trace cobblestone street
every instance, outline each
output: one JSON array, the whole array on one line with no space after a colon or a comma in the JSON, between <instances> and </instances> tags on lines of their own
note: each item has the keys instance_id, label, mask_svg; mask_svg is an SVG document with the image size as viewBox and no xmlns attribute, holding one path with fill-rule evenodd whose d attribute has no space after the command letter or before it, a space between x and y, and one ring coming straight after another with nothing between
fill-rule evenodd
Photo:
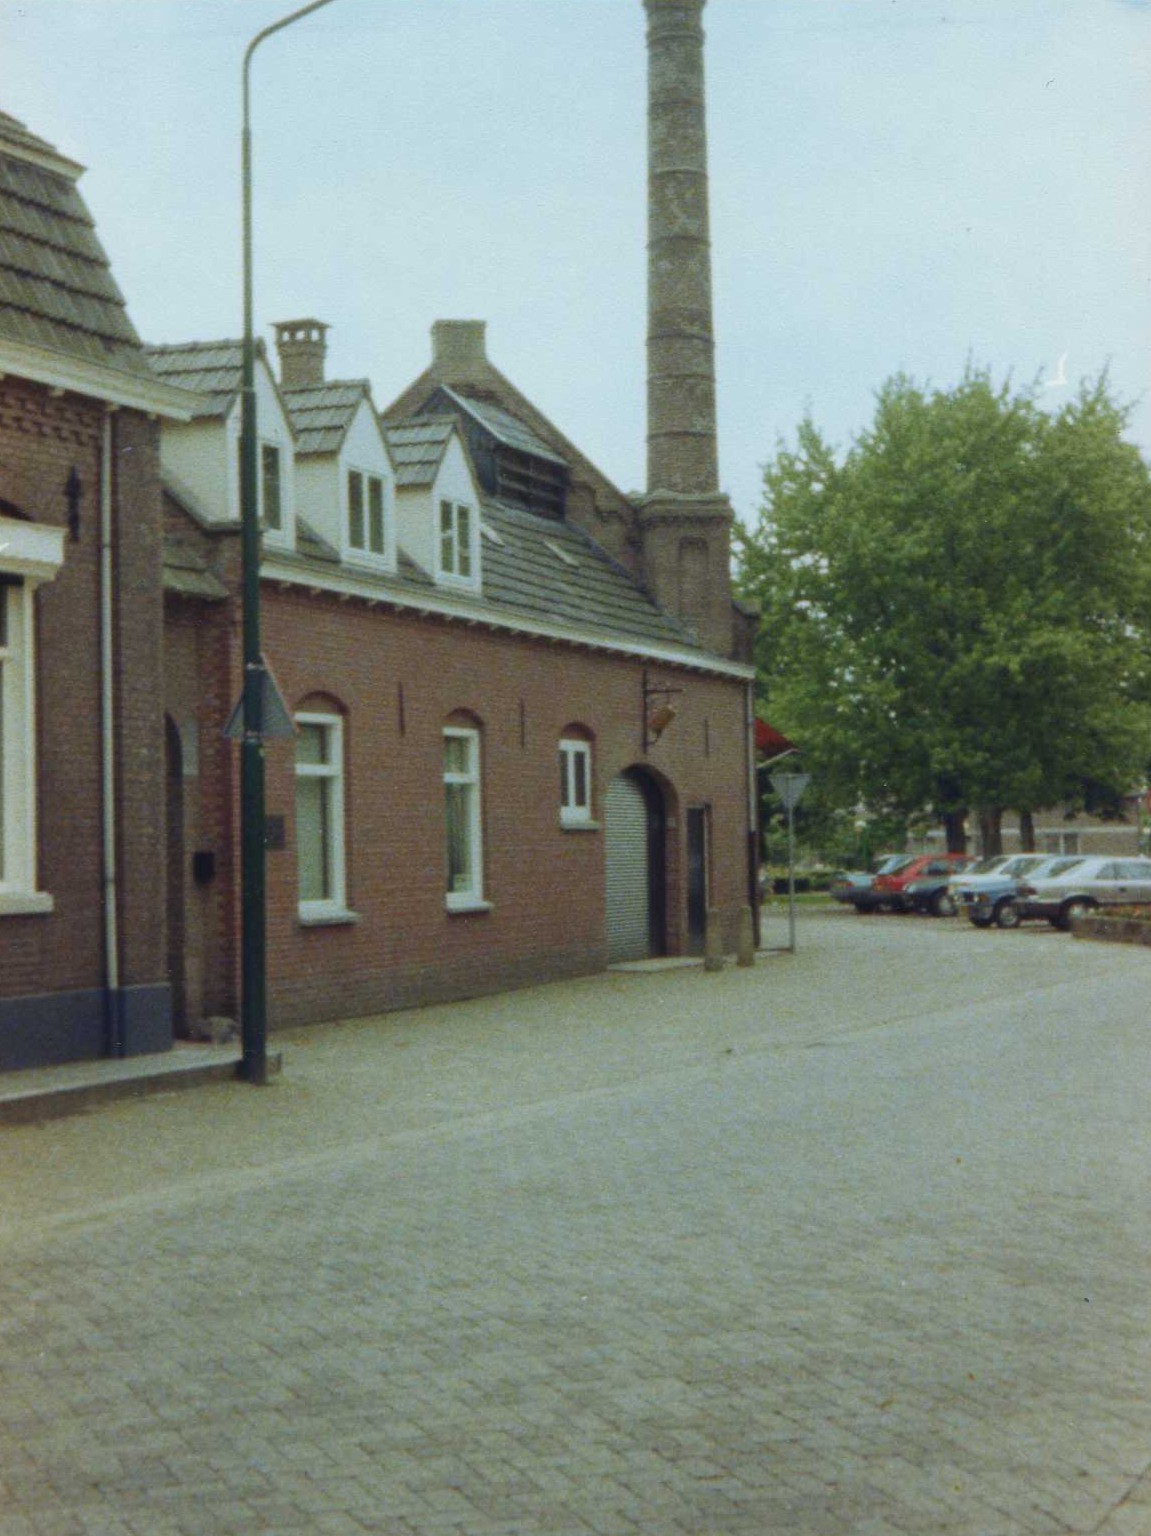
<instances>
[{"instance_id":1,"label":"cobblestone street","mask_svg":"<svg viewBox=\"0 0 1151 1536\"><path fill-rule=\"evenodd\" d=\"M961 923L838 915L800 920L798 954L765 953L753 971L623 974L283 1037L285 1076L268 1090L233 1083L102 1108L69 1120L0 1129L0 1536L222 1536L306 1532L321 1536L897 1536L1149 1536L1151 1525L1149 1117L1151 950L1081 943L1043 929L981 934Z\"/></svg>"}]
</instances>

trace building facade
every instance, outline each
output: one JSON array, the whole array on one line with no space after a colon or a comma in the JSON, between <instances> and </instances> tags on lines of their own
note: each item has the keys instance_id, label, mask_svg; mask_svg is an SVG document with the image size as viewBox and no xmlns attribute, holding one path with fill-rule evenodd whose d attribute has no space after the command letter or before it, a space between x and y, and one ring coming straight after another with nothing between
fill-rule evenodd
<instances>
[{"instance_id":1,"label":"building facade","mask_svg":"<svg viewBox=\"0 0 1151 1536\"><path fill-rule=\"evenodd\" d=\"M729 653L709 651L686 622L657 605L636 575L568 515L571 496L589 521L605 506L618 529L639 512L480 356L482 325L437 322L432 366L381 417L365 382L324 379L322 324L302 320L278 326L279 378L262 351L257 364L264 517L262 622L265 651L293 732L267 745L268 1011L272 1027L365 1013L598 970L612 960L702 951L709 910L732 945L751 891L751 677L741 616L729 605ZM233 341L153 349L151 362L163 379L199 397L197 415L163 429L168 508L166 669L172 791L179 829L169 854L184 877L168 906L185 939L174 994L183 1025L194 1031L201 1016L235 1014L238 929L234 770L222 733L239 693L237 523L240 346ZM314 347L306 368L292 348L306 332ZM292 472L278 450L292 441Z\"/></svg>"},{"instance_id":2,"label":"building facade","mask_svg":"<svg viewBox=\"0 0 1151 1536\"><path fill-rule=\"evenodd\" d=\"M158 413L185 410L182 398L151 375L76 184L82 169L6 114L0 114L0 269L6 303L0 308L0 1069L163 1049L172 1041L164 915L161 535Z\"/></svg>"}]
</instances>

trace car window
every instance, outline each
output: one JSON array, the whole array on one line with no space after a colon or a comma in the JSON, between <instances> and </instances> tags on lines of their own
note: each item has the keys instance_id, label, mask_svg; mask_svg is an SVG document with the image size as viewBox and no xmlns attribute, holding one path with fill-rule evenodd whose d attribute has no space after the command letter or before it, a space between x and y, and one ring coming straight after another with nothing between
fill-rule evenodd
<instances>
[{"instance_id":1,"label":"car window","mask_svg":"<svg viewBox=\"0 0 1151 1536\"><path fill-rule=\"evenodd\" d=\"M1124 877L1125 866L1117 862L1103 864L1090 878L1104 880L1114 880Z\"/></svg>"},{"instance_id":2,"label":"car window","mask_svg":"<svg viewBox=\"0 0 1151 1536\"><path fill-rule=\"evenodd\" d=\"M1003 864L1001 873L1013 877L1034 871L1048 861L1042 856L1027 854L1008 859Z\"/></svg>"},{"instance_id":3,"label":"car window","mask_svg":"<svg viewBox=\"0 0 1151 1536\"><path fill-rule=\"evenodd\" d=\"M882 860L877 867L876 873L883 874L890 874L913 862L912 856L906 855L891 855Z\"/></svg>"},{"instance_id":4,"label":"car window","mask_svg":"<svg viewBox=\"0 0 1151 1536\"><path fill-rule=\"evenodd\" d=\"M1151 861L1143 860L1122 861L1115 866L1119 872L1116 878L1138 880L1145 880L1151 877Z\"/></svg>"},{"instance_id":5,"label":"car window","mask_svg":"<svg viewBox=\"0 0 1151 1536\"><path fill-rule=\"evenodd\" d=\"M1072 858L1056 858L1048 865L1043 866L1041 870L1034 872L1046 879L1055 878L1084 863L1083 859L1079 857Z\"/></svg>"}]
</instances>

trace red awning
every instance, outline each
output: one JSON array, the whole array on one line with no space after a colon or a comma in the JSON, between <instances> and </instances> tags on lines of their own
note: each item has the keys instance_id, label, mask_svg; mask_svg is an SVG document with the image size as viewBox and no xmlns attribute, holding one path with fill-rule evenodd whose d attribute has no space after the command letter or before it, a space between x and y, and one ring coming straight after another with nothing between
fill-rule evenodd
<instances>
[{"instance_id":1,"label":"red awning","mask_svg":"<svg viewBox=\"0 0 1151 1536\"><path fill-rule=\"evenodd\" d=\"M755 722L755 744L757 752L768 760L799 751L797 746L767 722L757 718Z\"/></svg>"}]
</instances>

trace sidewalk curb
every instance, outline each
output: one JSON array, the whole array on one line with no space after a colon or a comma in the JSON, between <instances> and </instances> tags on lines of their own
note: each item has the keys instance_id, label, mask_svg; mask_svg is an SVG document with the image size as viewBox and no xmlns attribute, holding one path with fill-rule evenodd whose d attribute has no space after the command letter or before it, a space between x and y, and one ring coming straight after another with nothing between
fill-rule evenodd
<instances>
[{"instance_id":1,"label":"sidewalk curb","mask_svg":"<svg viewBox=\"0 0 1151 1536\"><path fill-rule=\"evenodd\" d=\"M195 1088L211 1083L239 1079L241 1070L241 1053L238 1046L218 1047L179 1047L163 1054L0 1073L0 1126L26 1124L80 1114L106 1103ZM282 1069L282 1053L268 1053L268 1077L278 1076Z\"/></svg>"}]
</instances>

